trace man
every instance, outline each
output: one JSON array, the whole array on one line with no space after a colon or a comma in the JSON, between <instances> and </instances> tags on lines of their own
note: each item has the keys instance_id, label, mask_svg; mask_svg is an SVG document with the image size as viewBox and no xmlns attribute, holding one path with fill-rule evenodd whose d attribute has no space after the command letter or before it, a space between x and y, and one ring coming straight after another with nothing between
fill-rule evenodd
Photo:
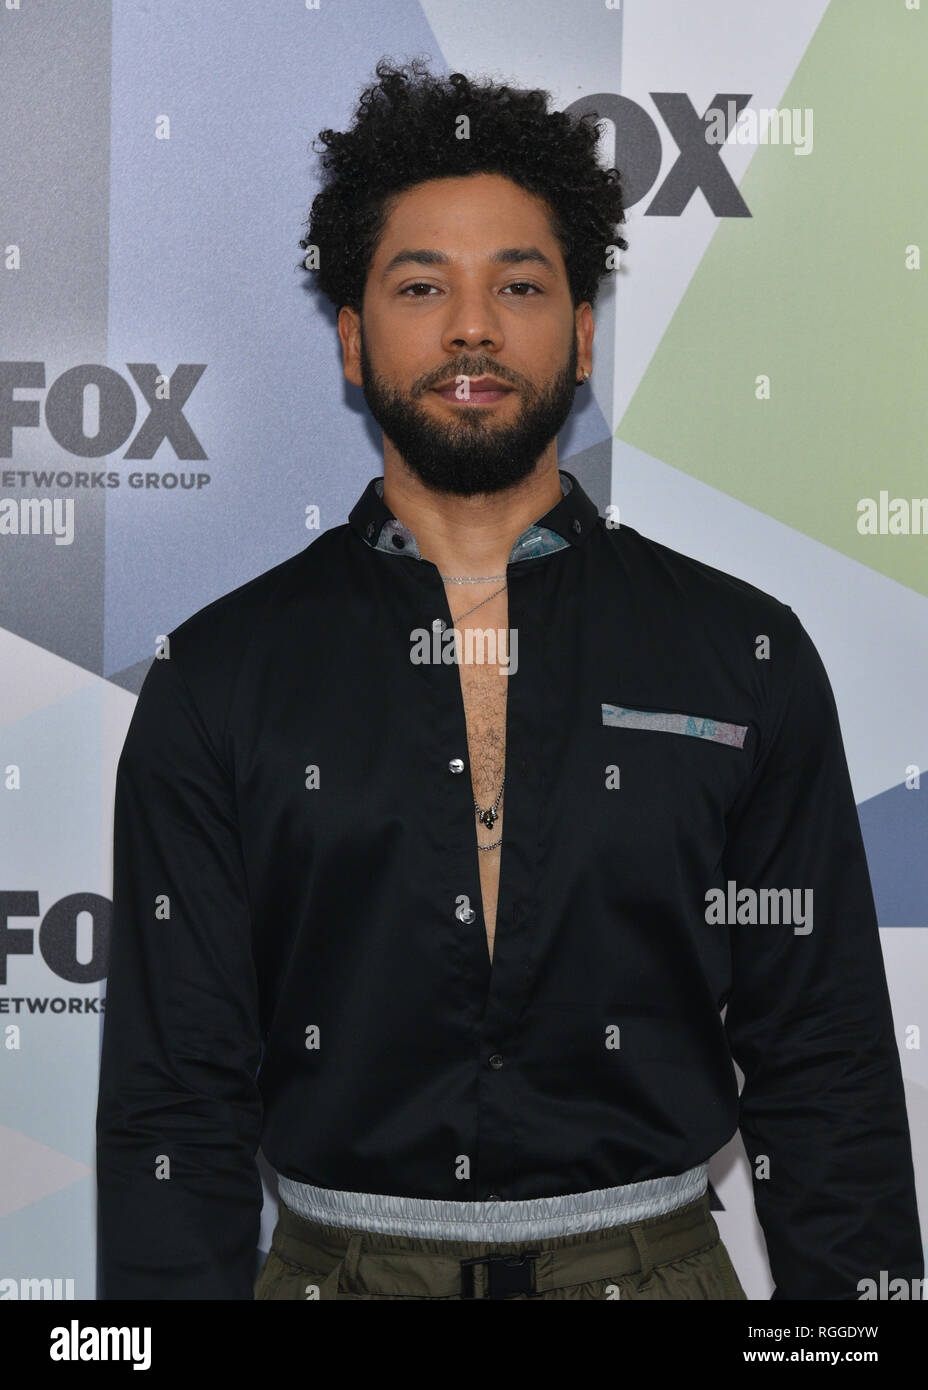
<instances>
[{"instance_id":1,"label":"man","mask_svg":"<svg viewBox=\"0 0 928 1390\"><path fill-rule=\"evenodd\" d=\"M706 1164L741 1124L778 1298L856 1299L860 1279L923 1273L908 1128L873 901L833 697L815 648L791 609L755 588L601 518L575 477L557 468L556 437L592 364L593 302L623 211L617 175L595 163L596 127L547 111L544 96L381 65L349 133L322 132L330 150L303 246L337 312L344 367L383 430L384 464L342 526L179 625L143 684L117 772L113 930L98 1119L104 1297L251 1299L744 1299L708 1205ZM279 1175L280 1215L271 1250L253 1289L262 1190L254 1157L259 1145Z\"/></svg>"}]
</instances>

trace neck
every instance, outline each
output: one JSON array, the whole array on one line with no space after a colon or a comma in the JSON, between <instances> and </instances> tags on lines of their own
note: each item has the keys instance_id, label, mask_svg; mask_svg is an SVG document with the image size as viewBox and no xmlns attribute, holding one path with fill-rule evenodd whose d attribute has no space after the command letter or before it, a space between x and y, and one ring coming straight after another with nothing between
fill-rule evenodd
<instances>
[{"instance_id":1,"label":"neck","mask_svg":"<svg viewBox=\"0 0 928 1390\"><path fill-rule=\"evenodd\" d=\"M383 499L390 511L414 533L422 558L435 564L443 576L504 575L513 545L525 529L563 499L555 452L541 456L533 473L513 487L500 492L463 497L429 490L398 458L392 459L385 453Z\"/></svg>"}]
</instances>

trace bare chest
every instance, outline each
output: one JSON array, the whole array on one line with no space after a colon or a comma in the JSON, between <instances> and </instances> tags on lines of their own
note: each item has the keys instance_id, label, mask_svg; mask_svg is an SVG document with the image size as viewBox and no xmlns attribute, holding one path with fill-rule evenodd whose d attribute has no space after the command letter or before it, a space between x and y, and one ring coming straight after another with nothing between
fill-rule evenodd
<instances>
[{"instance_id":1,"label":"bare chest","mask_svg":"<svg viewBox=\"0 0 928 1390\"><path fill-rule=\"evenodd\" d=\"M465 715L473 797L481 811L492 811L493 825L481 824L474 810L477 844L496 847L477 850L484 921L489 955L492 962L499 886L500 846L496 844L504 833L505 788L503 782L506 764L506 715L509 677L505 673L506 648L501 646L498 651L474 641L468 661L467 643L463 640L459 670ZM476 611L474 618L484 613L480 627L506 628L505 593ZM469 619L457 627L465 640ZM501 669L499 656L505 665Z\"/></svg>"}]
</instances>

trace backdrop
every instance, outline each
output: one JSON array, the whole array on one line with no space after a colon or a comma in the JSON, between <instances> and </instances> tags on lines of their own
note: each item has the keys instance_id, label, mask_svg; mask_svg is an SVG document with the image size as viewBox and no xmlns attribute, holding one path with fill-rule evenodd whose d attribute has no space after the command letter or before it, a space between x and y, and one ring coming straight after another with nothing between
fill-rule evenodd
<instances>
[{"instance_id":1,"label":"backdrop","mask_svg":"<svg viewBox=\"0 0 928 1390\"><path fill-rule=\"evenodd\" d=\"M29 1278L46 1297L96 1297L94 1119L107 955L114 771L139 688L161 636L205 604L303 548L320 529L341 524L369 478L384 471L380 435L342 371L333 314L294 267L319 168L309 144L323 126L345 128L379 57L429 56L435 71L463 71L550 90L555 106L597 110L605 120L601 155L627 174L629 246L595 309L594 374L559 439L559 457L599 505L653 538L757 585L792 606L818 646L835 690L874 886L912 1127L922 1220L928 1217L928 1072L918 1033L924 1014L928 918L928 726L928 526L925 278L919 260L927 219L924 84L928 16L917 0L779 0L777 6L733 0L391 0L0 0L0 1145L0 1297L30 1296ZM710 1162L715 1217L750 1298L765 1299L773 1288L738 1138ZM261 1245L267 1251L277 1209L267 1166Z\"/></svg>"}]
</instances>

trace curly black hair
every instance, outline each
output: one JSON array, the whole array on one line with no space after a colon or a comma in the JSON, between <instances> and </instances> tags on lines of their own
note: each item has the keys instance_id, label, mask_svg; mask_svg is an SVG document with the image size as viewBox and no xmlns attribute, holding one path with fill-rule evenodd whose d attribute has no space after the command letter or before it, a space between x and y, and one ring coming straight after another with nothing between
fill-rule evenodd
<instances>
[{"instance_id":1,"label":"curly black hair","mask_svg":"<svg viewBox=\"0 0 928 1390\"><path fill-rule=\"evenodd\" d=\"M577 116L546 110L551 93L471 80L457 71L444 78L430 74L422 57L398 67L384 57L376 65L377 82L362 92L350 131L321 130L323 185L313 200L301 246L318 248L318 267L312 270L322 291L338 310L346 304L360 313L366 280L379 238L398 194L429 179L497 172L546 201L552 215L552 228L561 246L574 307L585 301L594 306L610 246L626 250L628 243L615 229L625 220L619 170L599 165L595 152L600 129L595 112ZM460 116L469 117L469 138L456 138Z\"/></svg>"}]
</instances>

